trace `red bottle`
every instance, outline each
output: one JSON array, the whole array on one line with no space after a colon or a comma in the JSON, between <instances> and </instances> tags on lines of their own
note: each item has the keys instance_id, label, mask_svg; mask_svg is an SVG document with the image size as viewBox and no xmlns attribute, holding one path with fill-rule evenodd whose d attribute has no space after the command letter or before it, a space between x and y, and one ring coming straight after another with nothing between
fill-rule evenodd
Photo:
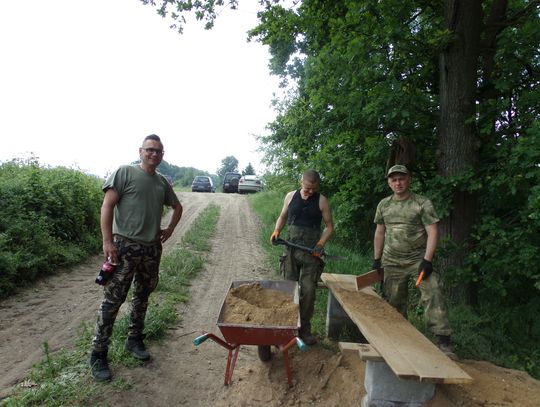
<instances>
[{"instance_id":1,"label":"red bottle","mask_svg":"<svg viewBox=\"0 0 540 407\"><path fill-rule=\"evenodd\" d=\"M95 278L95 283L99 285L104 285L111 279L113 274L116 269L116 265L111 263L109 259L108 261L104 262L100 270L99 275Z\"/></svg>"}]
</instances>

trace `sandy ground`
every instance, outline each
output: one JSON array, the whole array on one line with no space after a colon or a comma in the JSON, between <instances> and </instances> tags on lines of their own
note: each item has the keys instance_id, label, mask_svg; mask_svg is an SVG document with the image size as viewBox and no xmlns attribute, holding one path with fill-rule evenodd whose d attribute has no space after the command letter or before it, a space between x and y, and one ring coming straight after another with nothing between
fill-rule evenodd
<instances>
[{"instance_id":1,"label":"sandy ground","mask_svg":"<svg viewBox=\"0 0 540 407\"><path fill-rule=\"evenodd\" d=\"M343 355L332 350L335 346L318 345L303 353L293 348L290 353L293 375L293 386L289 389L283 364L283 355L274 348L272 361L264 363L258 359L256 346L243 346L240 351L231 387L223 385L227 351L210 340L197 347L191 341L204 330L220 335L216 322L219 311L231 282L235 280L256 280L276 278L265 264L265 258L259 243L259 227L256 217L250 209L246 197L234 194L211 194L181 193L180 197L185 209L184 216L164 250L169 250L190 226L191 222L208 203L213 202L222 208L212 251L205 268L193 282L190 292L191 301L178 309L181 321L163 342L150 344L151 360L142 366L131 369L113 366L113 375L132 384L129 390L120 390L108 384L102 385L101 394L94 404L102 406L284 406L359 406L365 393L363 385L364 365L355 354ZM49 278L7 300L0 303L0 400L10 393L12 387L22 380L30 367L42 358L42 342L47 341L52 351L72 345L82 321L93 323L101 298L101 290L93 281L103 259L96 257L67 273ZM466 360L458 363L475 380L472 385L438 385L434 399L428 403L428 407L473 406L539 406L540 382L522 372L501 368L485 362Z\"/></svg>"}]
</instances>

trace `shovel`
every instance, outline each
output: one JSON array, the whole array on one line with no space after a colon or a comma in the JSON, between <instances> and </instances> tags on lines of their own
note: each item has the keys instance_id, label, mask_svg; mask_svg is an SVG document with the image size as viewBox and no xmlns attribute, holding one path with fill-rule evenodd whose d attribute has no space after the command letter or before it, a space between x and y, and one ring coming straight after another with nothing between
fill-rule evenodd
<instances>
[{"instance_id":1,"label":"shovel","mask_svg":"<svg viewBox=\"0 0 540 407\"><path fill-rule=\"evenodd\" d=\"M272 244L275 245L284 245L288 247L298 249L307 252L311 254L315 251L313 250L315 249L304 246L290 242L286 240L279 238L277 238L272 240ZM343 260L347 259L345 257L328 255L328 254L323 251L324 252L320 255L326 260Z\"/></svg>"},{"instance_id":2,"label":"shovel","mask_svg":"<svg viewBox=\"0 0 540 407\"><path fill-rule=\"evenodd\" d=\"M356 287L358 291L373 284L378 282L382 282L384 277L384 269L375 269L364 274L356 277Z\"/></svg>"}]
</instances>

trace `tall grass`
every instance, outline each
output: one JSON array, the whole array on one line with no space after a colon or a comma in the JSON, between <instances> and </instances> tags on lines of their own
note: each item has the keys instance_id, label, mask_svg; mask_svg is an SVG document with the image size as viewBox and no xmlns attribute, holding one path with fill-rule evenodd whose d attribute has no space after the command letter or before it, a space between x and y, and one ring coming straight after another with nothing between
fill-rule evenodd
<instances>
[{"instance_id":1,"label":"tall grass","mask_svg":"<svg viewBox=\"0 0 540 407\"><path fill-rule=\"evenodd\" d=\"M29 376L15 392L12 396L0 401L0 406L72 406L91 405L92 397L99 393L100 386L109 385L122 389L129 388L132 384L121 378L117 378L110 384L99 384L94 382L90 375L88 360L88 354L93 332L93 324L86 322L81 325L81 329L74 350L63 349L53 355L49 353L48 344L44 343L44 360L33 367ZM199 216L179 244L163 256L161 263L160 280L155 292L151 296L145 322L146 341L155 341L164 337L168 329L178 321L177 304L188 301L188 293L190 282L205 265L205 253L211 249L210 240L214 234L219 216L219 207L210 204ZM120 365L130 367L138 365L142 363L124 352L124 343L127 337L129 322L129 314L123 314L116 320L109 348L109 360L112 367Z\"/></svg>"}]
</instances>

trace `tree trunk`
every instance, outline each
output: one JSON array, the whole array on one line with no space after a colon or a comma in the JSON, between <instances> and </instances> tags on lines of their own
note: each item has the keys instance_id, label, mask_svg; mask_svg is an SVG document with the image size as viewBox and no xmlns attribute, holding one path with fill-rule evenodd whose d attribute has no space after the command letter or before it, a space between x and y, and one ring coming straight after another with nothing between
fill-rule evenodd
<instances>
[{"instance_id":1,"label":"tree trunk","mask_svg":"<svg viewBox=\"0 0 540 407\"><path fill-rule=\"evenodd\" d=\"M440 109L438 165L439 173L443 176L453 176L464 170L475 167L478 160L478 139L475 128L477 72L479 60L480 40L483 14L480 0L446 0L444 8L445 25L454 35L453 41L440 53L439 63L440 75ZM442 272L452 268L462 266L467 243L475 216L477 198L473 194L457 189L453 194L452 209L449 216L441 222L441 236L452 240L458 248L442 260ZM455 288L453 295L454 301L461 302L469 300L470 288L468 284L463 284Z\"/></svg>"}]
</instances>

